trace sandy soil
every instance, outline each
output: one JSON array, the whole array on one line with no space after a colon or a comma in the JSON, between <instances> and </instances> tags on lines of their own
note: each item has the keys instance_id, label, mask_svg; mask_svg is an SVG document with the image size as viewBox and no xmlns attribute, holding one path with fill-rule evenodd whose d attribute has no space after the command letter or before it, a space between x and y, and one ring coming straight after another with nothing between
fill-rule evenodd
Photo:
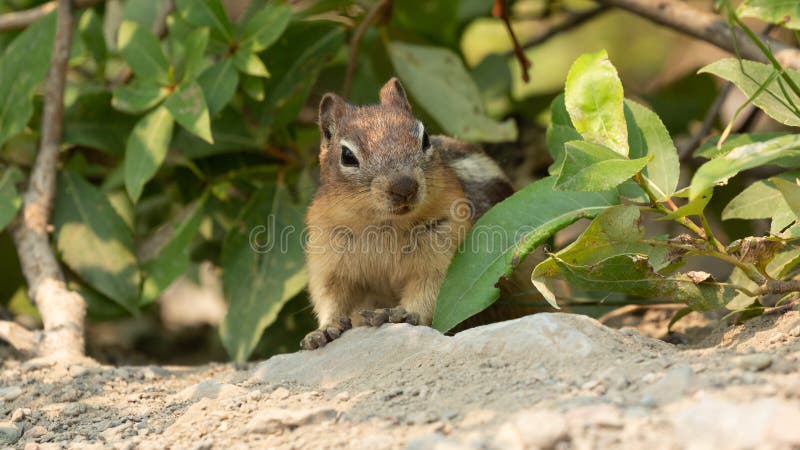
<instances>
[{"instance_id":1,"label":"sandy soil","mask_svg":"<svg viewBox=\"0 0 800 450\"><path fill-rule=\"evenodd\" d=\"M645 337L635 328L610 329L587 317L562 314L542 314L473 329L448 338L426 327L390 324L379 329L354 329L322 350L275 356L266 362L238 368L225 364L190 367L114 367L90 364L70 367L42 366L6 357L0 376L0 444L14 448L228 449L249 448L409 448L413 449L634 448L800 448L800 313L796 312L758 318L744 325L726 328L707 327L695 343L675 345ZM647 329L648 320L639 320L640 329Z\"/></svg>"}]
</instances>

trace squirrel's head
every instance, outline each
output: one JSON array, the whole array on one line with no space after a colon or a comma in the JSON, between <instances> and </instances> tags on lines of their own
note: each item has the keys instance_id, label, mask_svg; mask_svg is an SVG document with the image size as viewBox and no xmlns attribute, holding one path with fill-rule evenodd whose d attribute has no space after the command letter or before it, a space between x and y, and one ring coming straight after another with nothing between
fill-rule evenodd
<instances>
[{"instance_id":1,"label":"squirrel's head","mask_svg":"<svg viewBox=\"0 0 800 450\"><path fill-rule=\"evenodd\" d=\"M425 202L430 190L436 183L440 163L423 124L412 113L409 101L399 80L392 78L380 89L380 103L376 105L360 106L350 105L337 95L329 93L322 98L319 109L319 121L321 136L320 160L322 185L329 193L342 197L342 208L358 208L359 212L377 214L376 218L383 219L412 215Z\"/></svg>"}]
</instances>

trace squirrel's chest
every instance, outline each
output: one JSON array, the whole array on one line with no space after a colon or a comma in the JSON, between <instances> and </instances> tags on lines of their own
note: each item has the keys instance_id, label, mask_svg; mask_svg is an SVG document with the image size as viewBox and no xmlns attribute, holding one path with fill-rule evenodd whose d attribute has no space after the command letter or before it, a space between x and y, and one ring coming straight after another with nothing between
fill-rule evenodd
<instances>
[{"instance_id":1,"label":"squirrel's chest","mask_svg":"<svg viewBox=\"0 0 800 450\"><path fill-rule=\"evenodd\" d=\"M335 259L341 270L348 273L349 278L360 280L373 280L402 279L415 272L429 270L445 270L454 252L466 233L468 227L461 225L456 230L449 220L442 219L424 223L410 229L400 229L389 226L375 226L356 231L350 231L331 237L331 250L336 253Z\"/></svg>"}]
</instances>

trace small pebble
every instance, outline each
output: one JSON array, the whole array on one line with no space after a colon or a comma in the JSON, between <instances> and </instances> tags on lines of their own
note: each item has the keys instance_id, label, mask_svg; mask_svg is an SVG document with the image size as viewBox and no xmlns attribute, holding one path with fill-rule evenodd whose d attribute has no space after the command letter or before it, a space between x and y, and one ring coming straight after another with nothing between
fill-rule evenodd
<instances>
[{"instance_id":1,"label":"small pebble","mask_svg":"<svg viewBox=\"0 0 800 450\"><path fill-rule=\"evenodd\" d=\"M756 353L754 354L739 356L735 361L736 365L741 369L754 372L763 370L769 367L772 363L772 355L761 353Z\"/></svg>"}]
</instances>

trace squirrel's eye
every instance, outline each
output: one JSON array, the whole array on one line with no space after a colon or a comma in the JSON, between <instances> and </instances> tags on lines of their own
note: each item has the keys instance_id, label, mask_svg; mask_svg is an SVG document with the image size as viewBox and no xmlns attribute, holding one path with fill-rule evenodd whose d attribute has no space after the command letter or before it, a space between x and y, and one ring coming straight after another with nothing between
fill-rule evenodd
<instances>
[{"instance_id":1,"label":"squirrel's eye","mask_svg":"<svg viewBox=\"0 0 800 450\"><path fill-rule=\"evenodd\" d=\"M359 167L359 162L354 154L351 149L344 145L341 145L341 165L348 167Z\"/></svg>"},{"instance_id":2,"label":"squirrel's eye","mask_svg":"<svg viewBox=\"0 0 800 450\"><path fill-rule=\"evenodd\" d=\"M430 149L431 145L429 137L427 133L427 131L423 131L422 140L422 148L423 152L427 152Z\"/></svg>"}]
</instances>

